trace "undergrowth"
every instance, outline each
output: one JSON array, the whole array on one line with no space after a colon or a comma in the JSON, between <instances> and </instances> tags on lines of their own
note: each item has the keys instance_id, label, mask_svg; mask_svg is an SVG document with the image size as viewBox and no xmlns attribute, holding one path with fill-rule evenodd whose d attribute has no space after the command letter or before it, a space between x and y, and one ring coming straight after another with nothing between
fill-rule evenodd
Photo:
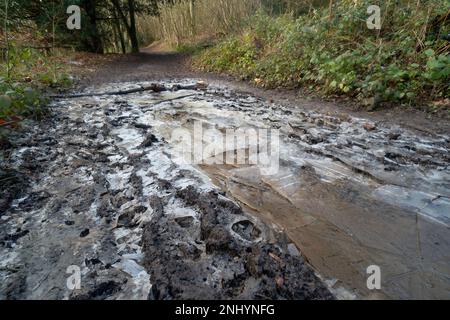
<instances>
[{"instance_id":1,"label":"undergrowth","mask_svg":"<svg viewBox=\"0 0 450 320\"><path fill-rule=\"evenodd\" d=\"M376 101L416 105L431 101L447 101L442 105L449 109L448 100L450 93L450 43L443 37L449 33L448 1L379 1L382 17L382 30L369 30L366 24L368 6L378 2L371 0L356 1L350 0L342 0L333 6L331 13L328 7L323 7L295 18L291 15L271 16L261 10L254 16L248 26L240 33L228 36L213 47L202 51L194 57L194 65L199 68L208 71L232 74L243 79L250 79L259 85L267 87L305 87L326 95L340 95L355 98L369 105Z\"/></svg>"},{"instance_id":2,"label":"undergrowth","mask_svg":"<svg viewBox=\"0 0 450 320\"><path fill-rule=\"evenodd\" d=\"M4 55L2 63L0 65L0 140L5 138L9 131L18 127L23 119L38 119L47 113L47 100L44 93L50 88L65 88L71 85L72 81L62 60L66 53L55 50L51 53L39 52L41 51L29 48L22 48L10 43L9 52Z\"/></svg>"}]
</instances>

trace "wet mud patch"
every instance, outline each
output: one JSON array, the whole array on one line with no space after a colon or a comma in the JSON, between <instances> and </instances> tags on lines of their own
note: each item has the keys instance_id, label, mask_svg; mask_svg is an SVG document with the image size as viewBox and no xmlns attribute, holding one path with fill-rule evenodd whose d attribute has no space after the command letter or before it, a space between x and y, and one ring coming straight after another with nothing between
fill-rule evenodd
<instances>
[{"instance_id":1,"label":"wet mud patch","mask_svg":"<svg viewBox=\"0 0 450 320\"><path fill-rule=\"evenodd\" d=\"M279 129L280 147L279 169L277 173L263 176L258 165L215 164L214 160L221 160L226 152L237 153L238 149L217 143L208 163L198 165L227 196L239 202L246 212L260 218L268 225L274 225L285 231L313 267L329 281L342 298L351 298L352 294L342 291L343 286L359 297L372 297L373 293L366 288L367 266L374 264L381 266L385 275L383 288L377 297L408 298L445 297L449 284L447 276L450 272L447 267L450 257L443 247L450 246L448 230L450 221L449 184L450 179L449 162L450 138L446 135L426 134L397 126L344 115L332 116L298 108L289 108L262 100L245 93L233 92L224 87L211 87L202 93L175 103L155 107L149 119L154 128L169 144L176 145L170 133L180 127L194 134L194 123L201 122L204 130L209 130L210 137L203 136L204 143L209 143L228 129L243 128ZM245 230L245 226L235 227L234 235L236 230ZM434 238L439 238L439 246L435 246Z\"/></svg>"},{"instance_id":2,"label":"wet mud patch","mask_svg":"<svg viewBox=\"0 0 450 320\"><path fill-rule=\"evenodd\" d=\"M256 227L255 223L247 219L238 205L214 191L203 194L191 186L186 189L176 192L177 197L192 208L198 214L182 219L173 217L174 213L170 209L171 205L166 201L177 201L172 199L152 198L154 213L152 221L146 225L143 240L146 265L152 280L152 289L150 298L157 299L333 299L333 296L300 256L292 256L287 249L288 242L284 236L265 227L265 232L259 240L245 235L261 235L261 231ZM240 234L248 233L243 236L236 235L232 230L238 229ZM244 219L233 223L237 218Z\"/></svg>"},{"instance_id":3,"label":"wet mud patch","mask_svg":"<svg viewBox=\"0 0 450 320\"><path fill-rule=\"evenodd\" d=\"M10 207L11 203L14 199L20 198L24 191L28 186L28 181L25 176L18 171L11 169L6 169L0 168L0 181L2 185L2 189L0 192L0 216Z\"/></svg>"},{"instance_id":4,"label":"wet mud patch","mask_svg":"<svg viewBox=\"0 0 450 320\"><path fill-rule=\"evenodd\" d=\"M372 264L380 265L383 275L381 296L396 298L440 298L448 296L450 239L448 231L450 206L449 136L413 132L404 128L347 116L332 116L298 108L289 108L219 86L185 89L193 80L160 83L170 90L158 92L137 92L127 95L82 96L54 101L52 119L39 126L32 125L27 133L15 140L7 156L0 159L1 175L14 177L2 197L0 216L0 297L10 299L155 299L202 298L319 299L372 297L366 286L366 267ZM263 176L258 165L190 164L178 156L172 133L176 128L192 132L195 121L214 131L207 139L213 139L228 129L243 127L277 129L280 133L280 159L278 172ZM67 286L67 266L79 266L82 276L81 290L70 290ZM83 93L139 89L144 83L118 83L89 89ZM219 158L228 151L239 151L225 145L208 154L208 159Z\"/></svg>"},{"instance_id":5,"label":"wet mud patch","mask_svg":"<svg viewBox=\"0 0 450 320\"><path fill-rule=\"evenodd\" d=\"M237 222L232 225L232 230L237 234L243 238L249 241L255 241L260 236L261 232L255 225L254 223L248 220L242 220Z\"/></svg>"}]
</instances>

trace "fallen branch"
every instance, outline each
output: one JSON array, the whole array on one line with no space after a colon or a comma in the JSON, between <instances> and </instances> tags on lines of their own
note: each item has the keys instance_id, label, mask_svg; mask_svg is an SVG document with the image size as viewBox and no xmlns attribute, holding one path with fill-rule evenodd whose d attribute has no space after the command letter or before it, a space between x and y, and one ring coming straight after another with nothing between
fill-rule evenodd
<instances>
[{"instance_id":1,"label":"fallen branch","mask_svg":"<svg viewBox=\"0 0 450 320\"><path fill-rule=\"evenodd\" d=\"M16 121L8 121L10 122L6 122L0 123L0 127L5 126L7 126L17 123Z\"/></svg>"},{"instance_id":2,"label":"fallen branch","mask_svg":"<svg viewBox=\"0 0 450 320\"><path fill-rule=\"evenodd\" d=\"M49 96L49 98L60 99L74 98L85 97L95 96L114 95L123 95L140 92L149 91L158 92L167 91L167 88L153 84L151 86L136 88L127 90L123 90L111 92L93 93L84 93L68 95L59 95Z\"/></svg>"},{"instance_id":3,"label":"fallen branch","mask_svg":"<svg viewBox=\"0 0 450 320\"><path fill-rule=\"evenodd\" d=\"M189 95L185 95L169 99L162 100L157 102L151 105L154 106L167 102L169 102L182 99L193 96L197 95L195 94L187 94Z\"/></svg>"},{"instance_id":4,"label":"fallen branch","mask_svg":"<svg viewBox=\"0 0 450 320\"><path fill-rule=\"evenodd\" d=\"M197 84L189 85L175 85L171 88L168 88L165 86L157 84L152 84L149 86L143 86L139 88L130 89L111 92L91 93L84 93L68 95L57 95L49 96L49 98L56 99L64 99L84 97L100 96L111 95L124 95L141 92L149 91L158 92L168 91L189 90L197 90L206 88L208 85L202 82L198 82Z\"/></svg>"},{"instance_id":5,"label":"fallen branch","mask_svg":"<svg viewBox=\"0 0 450 320\"><path fill-rule=\"evenodd\" d=\"M5 119L0 119L0 127L7 126L14 126L18 124L22 119L18 117L14 116L13 119L12 119L8 121L3 120Z\"/></svg>"}]
</instances>

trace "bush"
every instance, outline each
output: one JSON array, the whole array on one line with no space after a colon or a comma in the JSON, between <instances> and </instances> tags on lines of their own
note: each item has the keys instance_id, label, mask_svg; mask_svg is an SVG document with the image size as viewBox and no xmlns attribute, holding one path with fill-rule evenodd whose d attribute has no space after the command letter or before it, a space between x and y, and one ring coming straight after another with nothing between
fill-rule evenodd
<instances>
[{"instance_id":1,"label":"bush","mask_svg":"<svg viewBox=\"0 0 450 320\"><path fill-rule=\"evenodd\" d=\"M362 100L376 96L382 100L412 104L420 103L425 98L430 100L449 97L450 63L448 42L428 32L432 18L446 13L445 1L428 1L426 6L416 6L417 1L380 2L383 21L382 30L369 30L366 25L367 7L377 1L360 1L342 0L333 7L331 16L328 7L321 8L295 18L289 15L271 16L261 11L255 15L251 23L242 33L230 36L213 48L203 51L194 58L194 65L204 70L229 73L242 78L256 78L257 82L266 87L288 86L292 87L305 86L328 95L346 95ZM446 30L441 30L441 34L446 34Z\"/></svg>"},{"instance_id":2,"label":"bush","mask_svg":"<svg viewBox=\"0 0 450 320\"><path fill-rule=\"evenodd\" d=\"M46 102L39 91L23 84L15 82L11 84L0 77L0 121L8 122L11 119L15 119L23 117L31 117L38 118L45 112L44 106Z\"/></svg>"},{"instance_id":3,"label":"bush","mask_svg":"<svg viewBox=\"0 0 450 320\"><path fill-rule=\"evenodd\" d=\"M55 52L51 55L46 55L36 50L25 48L19 48L12 43L8 54L8 58L0 67L0 140L3 140L10 129L17 127L20 122L26 118L38 119L47 113L47 100L44 94L48 87L63 88L71 85L72 81L66 72L62 64L57 62L64 54Z\"/></svg>"}]
</instances>

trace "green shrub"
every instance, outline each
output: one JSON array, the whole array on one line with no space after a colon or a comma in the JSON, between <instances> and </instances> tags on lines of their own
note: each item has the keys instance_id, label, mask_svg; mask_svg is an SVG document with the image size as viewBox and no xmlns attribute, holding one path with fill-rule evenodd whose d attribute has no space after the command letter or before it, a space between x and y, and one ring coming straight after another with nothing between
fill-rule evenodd
<instances>
[{"instance_id":1,"label":"green shrub","mask_svg":"<svg viewBox=\"0 0 450 320\"><path fill-rule=\"evenodd\" d=\"M38 90L17 82L11 83L0 77L0 119L6 122L12 118L32 117L36 118L42 116L45 112L45 107L46 99L43 98L39 90Z\"/></svg>"},{"instance_id":2,"label":"green shrub","mask_svg":"<svg viewBox=\"0 0 450 320\"><path fill-rule=\"evenodd\" d=\"M215 46L196 55L194 59L194 65L207 71L224 72L244 78L256 78L258 83L267 87L287 86L292 87L305 86L328 95L347 95L362 100L376 96L383 100L411 104L421 103L425 99L431 100L449 97L450 67L450 58L448 52L448 43L435 35L426 32L433 17L444 14L448 9L443 1L427 1L427 5L417 6L417 1L386 1L378 3L382 9L382 27L381 31L368 29L366 25L367 7L377 1L359 1L343 0L335 3L331 16L328 8L324 7L295 18L289 15L271 16L263 12L258 12L243 33L229 37ZM445 24L441 34L446 34Z\"/></svg>"},{"instance_id":3,"label":"green shrub","mask_svg":"<svg viewBox=\"0 0 450 320\"><path fill-rule=\"evenodd\" d=\"M8 57L0 66L0 141L4 140L11 128L15 128L21 121L27 118L38 119L47 113L47 100L44 93L50 87L54 87L63 88L71 85L72 81L68 74L65 72L62 64L58 62L59 54L46 55L36 50L25 48L19 48L11 42Z\"/></svg>"}]
</instances>

